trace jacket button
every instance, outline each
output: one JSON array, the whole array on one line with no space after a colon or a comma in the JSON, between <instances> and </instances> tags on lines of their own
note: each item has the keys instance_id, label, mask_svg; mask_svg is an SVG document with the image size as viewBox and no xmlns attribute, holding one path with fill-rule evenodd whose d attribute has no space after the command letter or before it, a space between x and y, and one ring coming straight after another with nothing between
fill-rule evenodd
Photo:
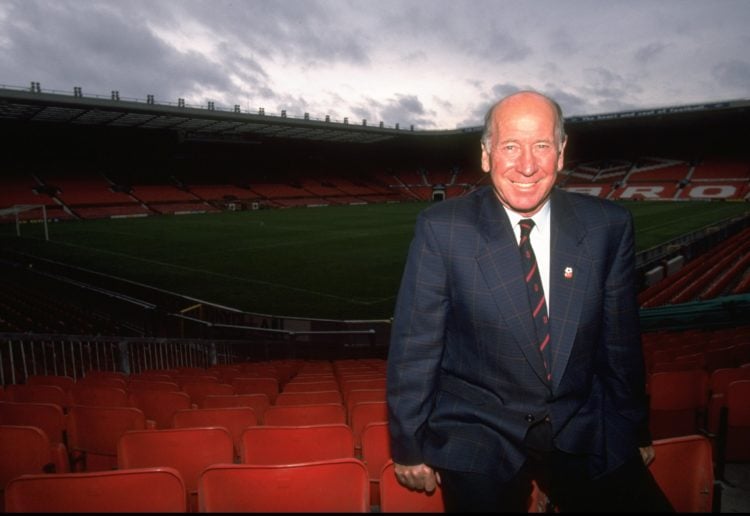
<instances>
[{"instance_id":1,"label":"jacket button","mask_svg":"<svg viewBox=\"0 0 750 516\"><path fill-rule=\"evenodd\" d=\"M534 415L530 414L527 414L525 417L526 422L531 423L535 421L535 419Z\"/></svg>"}]
</instances>

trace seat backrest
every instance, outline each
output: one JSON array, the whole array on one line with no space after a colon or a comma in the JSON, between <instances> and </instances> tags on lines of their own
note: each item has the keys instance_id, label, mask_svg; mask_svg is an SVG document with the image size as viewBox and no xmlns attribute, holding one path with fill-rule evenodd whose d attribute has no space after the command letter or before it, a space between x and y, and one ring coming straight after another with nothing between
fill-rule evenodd
<instances>
[{"instance_id":1,"label":"seat backrest","mask_svg":"<svg viewBox=\"0 0 750 516\"><path fill-rule=\"evenodd\" d=\"M156 381L163 381L175 383L172 379L172 375L175 372L168 372L163 370L161 371L146 371L129 375L129 381L135 380Z\"/></svg>"},{"instance_id":2,"label":"seat backrest","mask_svg":"<svg viewBox=\"0 0 750 516\"><path fill-rule=\"evenodd\" d=\"M234 390L232 386L228 384L224 384L214 381L189 381L183 383L181 388L183 392L185 392L190 395L192 403L199 406L203 398L208 395L234 395Z\"/></svg>"},{"instance_id":3,"label":"seat backrest","mask_svg":"<svg viewBox=\"0 0 750 516\"><path fill-rule=\"evenodd\" d=\"M339 385L333 376L331 380L313 381L292 381L286 384L282 392L305 392L328 391L332 390L339 391Z\"/></svg>"},{"instance_id":4,"label":"seat backrest","mask_svg":"<svg viewBox=\"0 0 750 516\"><path fill-rule=\"evenodd\" d=\"M65 443L66 419L62 407L58 405L49 403L20 402L0 401L0 424L5 425L25 425L37 427L44 431L51 443Z\"/></svg>"},{"instance_id":5,"label":"seat backrest","mask_svg":"<svg viewBox=\"0 0 750 516\"><path fill-rule=\"evenodd\" d=\"M361 434L361 446L360 455L367 468L370 481L371 499L371 505L376 506L380 505L379 485L381 472L384 466L392 459L390 445L390 435L387 421L385 422L372 422L366 425Z\"/></svg>"},{"instance_id":6,"label":"seat backrest","mask_svg":"<svg viewBox=\"0 0 750 516\"><path fill-rule=\"evenodd\" d=\"M254 394L213 395L206 395L198 404L198 408L213 408L236 407L250 407L255 411L259 424L263 424L264 420L263 417L266 409L270 406L270 402L268 396L262 393Z\"/></svg>"},{"instance_id":7,"label":"seat backrest","mask_svg":"<svg viewBox=\"0 0 750 516\"><path fill-rule=\"evenodd\" d=\"M180 391L180 388L178 384L169 380L161 380L145 378L139 378L137 377L129 380L127 389L128 391L147 390L157 390Z\"/></svg>"},{"instance_id":8,"label":"seat backrest","mask_svg":"<svg viewBox=\"0 0 750 516\"><path fill-rule=\"evenodd\" d=\"M369 512L369 485L366 468L362 462L354 457L324 461L286 465L220 465L207 467L200 477L198 495L200 512Z\"/></svg>"},{"instance_id":9,"label":"seat backrest","mask_svg":"<svg viewBox=\"0 0 750 516\"><path fill-rule=\"evenodd\" d=\"M386 379L384 374L378 377L363 379L357 379L355 378L342 380L341 385L341 390L343 394L345 402L347 402L350 391L357 389L382 389L386 387Z\"/></svg>"},{"instance_id":10,"label":"seat backrest","mask_svg":"<svg viewBox=\"0 0 750 516\"><path fill-rule=\"evenodd\" d=\"M203 382L210 382L219 383L218 377L211 375L187 374L173 374L172 377L172 381L178 384L182 388L186 383Z\"/></svg>"},{"instance_id":11,"label":"seat backrest","mask_svg":"<svg viewBox=\"0 0 750 516\"><path fill-rule=\"evenodd\" d=\"M386 401L386 388L375 388L373 389L354 389L349 391L346 401L347 416L349 424L351 424L351 417L354 405L359 402L372 401Z\"/></svg>"},{"instance_id":12,"label":"seat backrest","mask_svg":"<svg viewBox=\"0 0 750 516\"><path fill-rule=\"evenodd\" d=\"M354 434L355 442L355 449L361 449L361 437L365 427L370 423L375 422L383 422L388 420L387 401L364 401L355 404L352 409L350 425Z\"/></svg>"},{"instance_id":13,"label":"seat backrest","mask_svg":"<svg viewBox=\"0 0 750 516\"><path fill-rule=\"evenodd\" d=\"M177 410L173 415L171 428L187 428L219 426L226 428L232 437L234 448L235 457L239 457L240 451L242 434L246 428L258 425L258 419L253 409L248 407L224 407L220 408L190 409Z\"/></svg>"},{"instance_id":14,"label":"seat backrest","mask_svg":"<svg viewBox=\"0 0 750 516\"><path fill-rule=\"evenodd\" d=\"M739 380L746 380L750 379L750 368L734 367L729 368L721 368L713 371L710 376L709 386L710 392L714 395L721 394L725 394L730 383Z\"/></svg>"},{"instance_id":15,"label":"seat backrest","mask_svg":"<svg viewBox=\"0 0 750 516\"><path fill-rule=\"evenodd\" d=\"M122 407L126 407L130 405L127 392L123 388L93 383L77 383L68 390L72 405L93 406Z\"/></svg>"},{"instance_id":16,"label":"seat backrest","mask_svg":"<svg viewBox=\"0 0 750 516\"><path fill-rule=\"evenodd\" d=\"M297 426L341 423L346 425L346 418L344 406L339 403L324 403L322 404L294 405L273 405L267 408L264 415L264 424L274 426Z\"/></svg>"},{"instance_id":17,"label":"seat backrest","mask_svg":"<svg viewBox=\"0 0 750 516\"><path fill-rule=\"evenodd\" d=\"M668 371L651 374L649 379L650 393L650 408L658 410L679 410L705 408L708 401L708 373L703 370L685 370L681 371Z\"/></svg>"},{"instance_id":18,"label":"seat backrest","mask_svg":"<svg viewBox=\"0 0 750 516\"><path fill-rule=\"evenodd\" d=\"M306 391L296 391L288 392L287 390L280 392L276 399L275 405L299 405L310 404L333 403L342 403L342 397L340 391L336 390Z\"/></svg>"},{"instance_id":19,"label":"seat backrest","mask_svg":"<svg viewBox=\"0 0 750 516\"><path fill-rule=\"evenodd\" d=\"M72 406L68 414L68 448L71 454L86 459L82 462L78 462L75 471L96 471L106 469L110 469L116 465L117 445L120 436L128 430L144 430L146 426L146 419L144 413L140 409L132 407L106 407Z\"/></svg>"},{"instance_id":20,"label":"seat backrest","mask_svg":"<svg viewBox=\"0 0 750 516\"><path fill-rule=\"evenodd\" d=\"M401 512L445 512L440 485L436 487L435 491L428 493L424 491L411 490L399 483L395 475L393 461L388 461L382 469L379 477L380 501L380 512L388 513Z\"/></svg>"},{"instance_id":21,"label":"seat backrest","mask_svg":"<svg viewBox=\"0 0 750 516\"><path fill-rule=\"evenodd\" d=\"M392 459L390 445L390 436L388 422L371 422L365 426L361 438L361 454L363 462L367 465L368 470L371 480L377 480L383 468L388 461Z\"/></svg>"},{"instance_id":22,"label":"seat backrest","mask_svg":"<svg viewBox=\"0 0 750 516\"><path fill-rule=\"evenodd\" d=\"M121 469L142 468L166 466L176 469L180 474L184 482L190 507L197 509L197 489L200 473L207 467L214 464L233 463L234 455L232 437L224 427L192 428L147 430L126 432L120 437L117 447L117 466Z\"/></svg>"},{"instance_id":23,"label":"seat backrest","mask_svg":"<svg viewBox=\"0 0 750 516\"><path fill-rule=\"evenodd\" d=\"M714 488L714 475L711 443L708 438L702 435L689 435L656 440L653 443L656 455L649 468L655 479L677 512L711 512L712 508Z\"/></svg>"},{"instance_id":24,"label":"seat backrest","mask_svg":"<svg viewBox=\"0 0 750 516\"><path fill-rule=\"evenodd\" d=\"M55 385L61 387L65 392L76 383L72 377L64 375L30 375L26 381L26 385Z\"/></svg>"},{"instance_id":25,"label":"seat backrest","mask_svg":"<svg viewBox=\"0 0 750 516\"><path fill-rule=\"evenodd\" d=\"M354 458L354 438L351 430L346 424L340 424L301 426L258 426L246 428L243 433L241 443L241 462L245 464L258 464L262 465L300 463L334 459L339 458Z\"/></svg>"},{"instance_id":26,"label":"seat backrest","mask_svg":"<svg viewBox=\"0 0 750 516\"><path fill-rule=\"evenodd\" d=\"M654 439L661 439L678 436L696 434L704 424L705 411L709 404L708 391L708 373L700 368L693 370L671 371L652 373L649 378L649 428Z\"/></svg>"},{"instance_id":27,"label":"seat backrest","mask_svg":"<svg viewBox=\"0 0 750 516\"><path fill-rule=\"evenodd\" d=\"M152 420L156 423L156 428L170 428L172 424L172 418L174 413L178 410L192 408L191 397L186 393L181 391L163 390L136 389L129 392L129 399L131 404L143 411L147 419Z\"/></svg>"},{"instance_id":28,"label":"seat backrest","mask_svg":"<svg viewBox=\"0 0 750 516\"><path fill-rule=\"evenodd\" d=\"M34 426L14 425L0 425L0 492L10 480L22 474L45 473L52 463L50 441L42 430Z\"/></svg>"},{"instance_id":29,"label":"seat backrest","mask_svg":"<svg viewBox=\"0 0 750 516\"><path fill-rule=\"evenodd\" d=\"M99 373L97 374L90 374L85 377L78 380L75 384L97 385L115 387L125 390L127 387L127 381L124 376L104 374Z\"/></svg>"},{"instance_id":30,"label":"seat backrest","mask_svg":"<svg viewBox=\"0 0 750 516\"><path fill-rule=\"evenodd\" d=\"M267 395L271 404L273 405L279 392L279 383L277 378L273 377L236 377L232 379L232 385L236 394L250 394L263 393Z\"/></svg>"},{"instance_id":31,"label":"seat backrest","mask_svg":"<svg viewBox=\"0 0 750 516\"><path fill-rule=\"evenodd\" d=\"M6 399L10 401L49 403L57 404L66 409L70 404L68 395L68 391L57 385L39 384L14 384L6 386Z\"/></svg>"},{"instance_id":32,"label":"seat backrest","mask_svg":"<svg viewBox=\"0 0 750 516\"><path fill-rule=\"evenodd\" d=\"M5 497L5 508L7 512L96 512L100 513L129 512L167 512L184 513L187 509L184 484L178 472L170 467L107 471L87 473L70 473L50 475L25 475L14 479L7 486Z\"/></svg>"},{"instance_id":33,"label":"seat backrest","mask_svg":"<svg viewBox=\"0 0 750 516\"><path fill-rule=\"evenodd\" d=\"M728 412L728 426L733 427L750 427L750 380L738 380L729 384L726 395L726 404Z\"/></svg>"},{"instance_id":34,"label":"seat backrest","mask_svg":"<svg viewBox=\"0 0 750 516\"><path fill-rule=\"evenodd\" d=\"M720 457L721 463L728 462L750 462L750 380L739 380L731 383L727 389L726 398L726 426L722 425L723 435L719 435L721 441L722 437L725 445Z\"/></svg>"}]
</instances>

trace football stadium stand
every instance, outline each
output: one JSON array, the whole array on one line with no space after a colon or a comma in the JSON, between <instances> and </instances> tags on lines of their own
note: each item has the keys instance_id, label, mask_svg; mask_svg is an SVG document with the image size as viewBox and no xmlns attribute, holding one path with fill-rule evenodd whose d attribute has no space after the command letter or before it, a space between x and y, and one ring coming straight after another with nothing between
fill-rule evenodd
<instances>
[{"instance_id":1,"label":"football stadium stand","mask_svg":"<svg viewBox=\"0 0 750 516\"><path fill-rule=\"evenodd\" d=\"M260 468L242 446L241 428L232 422L235 449L225 443L225 455L238 464L220 466L202 450L172 450L169 435L189 435L194 431L176 430L175 412L205 414L200 425L229 426L209 414L244 412L257 430L283 412L295 410L305 422L322 403L336 411L336 423L356 438L339 461L358 471L359 481L348 496L365 511L378 512L390 492L380 488L379 470L368 471L363 425L350 416L370 404L382 418L389 321L330 321L249 313L40 257L0 249L0 428L9 434L30 428L41 444L0 457L0 469L6 470L12 509L27 503L12 456L35 455L35 461L21 472L49 493L76 484L107 485L111 500L93 499L91 507L128 510L130 482L121 466L125 432L161 439L159 459L136 465L132 477L169 476L178 512L194 512L222 498L222 485L196 472L214 468L232 482ZM152 217L246 210L433 201L464 195L489 181L477 162L480 127L443 131L423 131L219 110L45 92L37 86L31 90L0 88L0 134L8 145L0 175L0 222L22 224L40 220L40 210L24 206L44 206L49 220L69 221L125 217ZM732 467L749 464L750 328L747 323L750 286L750 222L746 214L639 253L640 295L651 429L664 450L682 448L690 453L668 453L655 472L677 507L735 511ZM750 199L750 160L744 135L750 121L747 100L565 119L571 141L557 187L616 201L747 203ZM284 456L298 452L303 463L313 451L297 441ZM536 489L529 512L544 511L545 495ZM43 142L38 153L12 152L30 140ZM697 465L690 480L674 476L690 460ZM409 507L441 507L422 496L408 500ZM289 470L279 476L304 475L302 465L290 458ZM47 510L65 510L69 502L62 493ZM335 510L334 498L316 497L322 510ZM379 454L378 465L390 462L387 446ZM263 510L284 507L271 497ZM89 396L79 393L106 392L120 397ZM82 498L73 510L88 507ZM82 151L80 140L95 152Z\"/></svg>"}]
</instances>

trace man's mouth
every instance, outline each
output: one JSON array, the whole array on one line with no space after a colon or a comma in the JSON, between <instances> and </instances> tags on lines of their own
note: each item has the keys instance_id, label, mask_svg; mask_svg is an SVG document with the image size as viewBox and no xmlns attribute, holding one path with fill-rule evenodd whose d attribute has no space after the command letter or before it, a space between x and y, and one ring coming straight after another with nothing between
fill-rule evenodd
<instances>
[{"instance_id":1,"label":"man's mouth","mask_svg":"<svg viewBox=\"0 0 750 516\"><path fill-rule=\"evenodd\" d=\"M538 182L519 182L511 181L512 184L516 187L522 189L530 189L534 187L537 183Z\"/></svg>"}]
</instances>

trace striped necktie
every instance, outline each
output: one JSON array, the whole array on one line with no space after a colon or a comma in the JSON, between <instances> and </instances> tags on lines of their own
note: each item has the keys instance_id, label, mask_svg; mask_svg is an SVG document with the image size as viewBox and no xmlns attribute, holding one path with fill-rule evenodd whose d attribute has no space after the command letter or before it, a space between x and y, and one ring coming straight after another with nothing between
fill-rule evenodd
<instances>
[{"instance_id":1,"label":"striped necktie","mask_svg":"<svg viewBox=\"0 0 750 516\"><path fill-rule=\"evenodd\" d=\"M544 292L536 259L530 240L530 234L535 222L531 219L522 219L519 223L521 229L520 248L530 305L536 329L537 344L543 359L548 381L551 381L551 363L549 321Z\"/></svg>"}]
</instances>

